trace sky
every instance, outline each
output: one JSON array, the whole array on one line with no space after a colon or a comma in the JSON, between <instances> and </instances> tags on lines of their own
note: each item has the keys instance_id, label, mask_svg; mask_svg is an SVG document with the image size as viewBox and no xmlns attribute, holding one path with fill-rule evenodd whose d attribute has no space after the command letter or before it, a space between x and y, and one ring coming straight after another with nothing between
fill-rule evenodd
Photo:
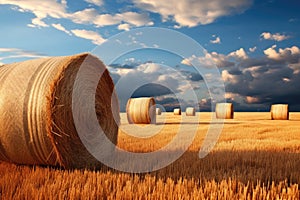
<instances>
[{"instance_id":1,"label":"sky","mask_svg":"<svg viewBox=\"0 0 300 200\"><path fill-rule=\"evenodd\" d=\"M79 0L75 1L67 0L45 0L41 1L33 0L0 0L0 65L20 61L51 56L60 56L71 55L86 52L96 52L97 48L104 44L117 34L130 33L135 30L135 34L128 34L129 39L134 43L136 37L144 33L138 29L149 28L165 28L179 32L194 40L206 50L203 56L213 61L219 72L220 78L225 83L225 97L227 102L233 102L236 111L268 111L272 103L289 103L291 111L300 111L300 21L300 0L269 0L265 1L255 0L172 0L165 1L147 0ZM209 89L205 81L209 78L199 74L191 64L193 60L200 59L194 55L187 57L181 57L171 52L159 49L161 43L152 45L157 49L146 48L121 55L111 63L106 63L116 85L122 80L118 93L122 111L126 103L126 93L130 92L134 84L139 84L142 79L153 83L144 86L140 85L130 95L134 97L145 96L154 96L157 103L163 105L166 110L171 110L183 103L185 107L193 104L189 98L191 90L195 92L200 110L210 110L212 104L215 100L210 96ZM174 45L181 45L187 49L182 41L174 40ZM158 38L164 36L154 35ZM108 49L113 53L114 49Z\"/></svg>"}]
</instances>

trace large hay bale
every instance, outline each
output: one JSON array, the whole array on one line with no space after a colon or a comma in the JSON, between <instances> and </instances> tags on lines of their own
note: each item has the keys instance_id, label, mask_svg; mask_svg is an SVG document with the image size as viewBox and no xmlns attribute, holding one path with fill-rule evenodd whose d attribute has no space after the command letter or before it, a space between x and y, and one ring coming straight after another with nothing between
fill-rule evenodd
<instances>
[{"instance_id":1,"label":"large hay bale","mask_svg":"<svg viewBox=\"0 0 300 200\"><path fill-rule=\"evenodd\" d=\"M151 98L145 97L141 97L143 98L130 98L127 103L126 108L127 118L129 123L132 124L132 123L137 124L155 124L156 122L155 102L154 98L150 97Z\"/></svg>"},{"instance_id":2,"label":"large hay bale","mask_svg":"<svg viewBox=\"0 0 300 200\"><path fill-rule=\"evenodd\" d=\"M275 104L271 106L271 119L274 120L289 120L289 114L288 105L286 104Z\"/></svg>"},{"instance_id":3,"label":"large hay bale","mask_svg":"<svg viewBox=\"0 0 300 200\"><path fill-rule=\"evenodd\" d=\"M191 107L187 107L186 110L186 116L195 116L195 108Z\"/></svg>"},{"instance_id":4,"label":"large hay bale","mask_svg":"<svg viewBox=\"0 0 300 200\"><path fill-rule=\"evenodd\" d=\"M21 164L58 166L66 168L98 168L102 164L94 158L88 151L83 144L76 130L72 113L72 101L85 102L84 96L79 96L72 100L73 88L79 68L83 64L89 68L93 74L102 74L97 86L95 98L95 108L98 121L103 131L110 140L116 145L117 139L119 118L118 114L119 110L118 104L112 106L112 97L116 98L114 91L114 84L104 64L95 57L88 54L79 54L79 55L60 57L51 57L10 64L5 65L0 68L0 159L2 160ZM90 80L87 74L84 80L78 86L87 84ZM80 108L83 113L87 110ZM114 119L114 114L117 119Z\"/></svg>"},{"instance_id":5,"label":"large hay bale","mask_svg":"<svg viewBox=\"0 0 300 200\"><path fill-rule=\"evenodd\" d=\"M181 115L181 109L179 108L177 108L173 110L174 115Z\"/></svg>"},{"instance_id":6,"label":"large hay bale","mask_svg":"<svg viewBox=\"0 0 300 200\"><path fill-rule=\"evenodd\" d=\"M234 113L233 104L231 103L218 103L217 102L215 111L216 113L216 118L221 119L233 119L234 117Z\"/></svg>"},{"instance_id":7,"label":"large hay bale","mask_svg":"<svg viewBox=\"0 0 300 200\"><path fill-rule=\"evenodd\" d=\"M156 115L161 115L162 113L160 108L156 108Z\"/></svg>"}]
</instances>

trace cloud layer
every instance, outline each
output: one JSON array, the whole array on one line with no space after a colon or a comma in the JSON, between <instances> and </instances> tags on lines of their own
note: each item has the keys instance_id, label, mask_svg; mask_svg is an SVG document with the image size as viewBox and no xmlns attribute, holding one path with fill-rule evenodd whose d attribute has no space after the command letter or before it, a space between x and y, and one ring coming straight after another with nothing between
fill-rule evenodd
<instances>
[{"instance_id":1,"label":"cloud layer","mask_svg":"<svg viewBox=\"0 0 300 200\"><path fill-rule=\"evenodd\" d=\"M46 55L32 51L25 50L17 48L0 48L0 65L2 60L11 59L28 58L39 58L46 57Z\"/></svg>"},{"instance_id":2,"label":"cloud layer","mask_svg":"<svg viewBox=\"0 0 300 200\"><path fill-rule=\"evenodd\" d=\"M74 29L76 30L71 30L71 31L75 36L86 39L91 40L94 44L99 45L105 41L105 40L101 35L96 32L88 30L80 29Z\"/></svg>"},{"instance_id":3,"label":"cloud layer","mask_svg":"<svg viewBox=\"0 0 300 200\"><path fill-rule=\"evenodd\" d=\"M295 109L300 109L300 103L299 101L300 95L298 86L300 81L300 51L299 47L295 46L277 49L276 45L264 50L264 56L259 58L252 58L248 56L244 49L240 49L225 55L214 52L212 53L208 53L209 56L213 57L221 71L222 77L225 84L227 93L226 97L228 101L233 101L237 104L239 109L246 110L253 109L268 110L270 105L273 103L288 103Z\"/></svg>"},{"instance_id":4,"label":"cloud layer","mask_svg":"<svg viewBox=\"0 0 300 200\"><path fill-rule=\"evenodd\" d=\"M268 40L281 41L286 40L290 38L290 36L278 33L272 34L269 32L263 32L261 35L261 36L263 39Z\"/></svg>"},{"instance_id":5,"label":"cloud layer","mask_svg":"<svg viewBox=\"0 0 300 200\"><path fill-rule=\"evenodd\" d=\"M119 30L128 30L132 27L149 26L154 24L151 20L148 13L140 13L131 11L112 14L103 13L99 13L95 8L86 8L86 9L74 12L69 12L68 9L66 0L59 1L51 0L44 0L37 3L37 0L16 1L18 0L1 0L0 5L12 5L14 10L21 12L26 12L31 13L35 16L31 19L31 23L26 25L33 28L45 28L50 26L47 22L47 18L60 19L66 19L72 21L73 23L87 25L92 25L97 28L98 27L110 26L117 25ZM51 26L70 35L74 34L75 36L80 37L91 40L95 44L99 44L104 41L103 36L98 33L95 33L95 31L81 29L69 30L60 23L52 23ZM84 0L88 3L98 6L102 6L104 2L101 0ZM97 37L94 39L91 37L93 36Z\"/></svg>"},{"instance_id":6,"label":"cloud layer","mask_svg":"<svg viewBox=\"0 0 300 200\"><path fill-rule=\"evenodd\" d=\"M209 24L213 22L217 19L221 17L239 13L241 13L251 6L252 2L251 0L229 0L225 1L221 0L217 0L213 1L209 0L203 0L199 1L191 0L170 0L166 1L148 0L132 0L137 7L151 12L160 14L162 16L162 20L165 21L169 20L174 21L180 26L194 27L200 24Z\"/></svg>"}]
</instances>

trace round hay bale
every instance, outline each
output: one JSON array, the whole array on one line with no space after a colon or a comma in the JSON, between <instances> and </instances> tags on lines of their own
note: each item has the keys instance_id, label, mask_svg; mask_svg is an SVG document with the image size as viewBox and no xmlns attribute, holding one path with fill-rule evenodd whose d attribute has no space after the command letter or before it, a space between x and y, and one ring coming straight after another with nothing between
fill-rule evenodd
<instances>
[{"instance_id":1,"label":"round hay bale","mask_svg":"<svg viewBox=\"0 0 300 200\"><path fill-rule=\"evenodd\" d=\"M195 116L195 108L191 107L187 107L186 110L186 116Z\"/></svg>"},{"instance_id":2,"label":"round hay bale","mask_svg":"<svg viewBox=\"0 0 300 200\"><path fill-rule=\"evenodd\" d=\"M99 75L103 72L102 76L98 83L95 98L95 108L98 121L103 131L112 143L116 144L118 131L119 115L115 120L113 116L120 111L117 105L112 106L112 98L116 96L113 82L104 64L97 58L88 54L79 54L79 55L59 57L51 57L10 64L5 65L0 68L0 159L6 161L22 164L59 166L65 168L100 168L102 164L91 155L86 149L77 133L72 114L72 101L83 101L81 95L76 99L72 99L73 88L77 73L82 64L88 67L94 73ZM86 82L81 82L81 84L86 84ZM82 112L86 112L83 108Z\"/></svg>"},{"instance_id":3,"label":"round hay bale","mask_svg":"<svg viewBox=\"0 0 300 200\"><path fill-rule=\"evenodd\" d=\"M181 109L179 108L175 108L177 109L174 109L173 113L175 114L173 115L181 115Z\"/></svg>"},{"instance_id":4,"label":"round hay bale","mask_svg":"<svg viewBox=\"0 0 300 200\"><path fill-rule=\"evenodd\" d=\"M154 124L156 123L155 102L154 98L150 97L150 98L143 97L141 98L130 98L127 103L126 108L127 118L129 123L132 124Z\"/></svg>"},{"instance_id":5,"label":"round hay bale","mask_svg":"<svg viewBox=\"0 0 300 200\"><path fill-rule=\"evenodd\" d=\"M217 102L215 111L216 113L216 118L221 119L233 119L234 117L234 113L233 104L231 103L218 103Z\"/></svg>"},{"instance_id":6,"label":"round hay bale","mask_svg":"<svg viewBox=\"0 0 300 200\"><path fill-rule=\"evenodd\" d=\"M160 108L156 108L156 115L161 115L162 113Z\"/></svg>"},{"instance_id":7,"label":"round hay bale","mask_svg":"<svg viewBox=\"0 0 300 200\"><path fill-rule=\"evenodd\" d=\"M275 104L271 106L271 119L274 120L289 120L289 112L288 105L286 104Z\"/></svg>"}]
</instances>

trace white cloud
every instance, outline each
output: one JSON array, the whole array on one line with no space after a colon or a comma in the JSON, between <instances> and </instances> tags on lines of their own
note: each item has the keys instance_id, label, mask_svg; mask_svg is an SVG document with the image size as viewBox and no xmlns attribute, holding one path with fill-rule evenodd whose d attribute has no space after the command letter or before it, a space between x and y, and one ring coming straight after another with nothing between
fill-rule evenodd
<instances>
[{"instance_id":1,"label":"white cloud","mask_svg":"<svg viewBox=\"0 0 300 200\"><path fill-rule=\"evenodd\" d=\"M19 51L20 51L20 49L14 48L0 48L0 53L14 52Z\"/></svg>"},{"instance_id":2,"label":"white cloud","mask_svg":"<svg viewBox=\"0 0 300 200\"><path fill-rule=\"evenodd\" d=\"M261 72L260 71L262 67L260 66L253 66L249 67L245 69L244 69L241 71L245 74L246 72L250 72L253 77L256 78L260 76L261 74Z\"/></svg>"},{"instance_id":3,"label":"white cloud","mask_svg":"<svg viewBox=\"0 0 300 200\"><path fill-rule=\"evenodd\" d=\"M87 9L86 9L70 14L69 18L74 22L80 24L91 24L95 19L98 15L97 11L93 8L89 8Z\"/></svg>"},{"instance_id":4,"label":"white cloud","mask_svg":"<svg viewBox=\"0 0 300 200\"><path fill-rule=\"evenodd\" d=\"M68 35L72 35L70 31L66 30L65 27L64 27L60 24L51 24L52 26L58 30L59 30L68 34Z\"/></svg>"},{"instance_id":5,"label":"white cloud","mask_svg":"<svg viewBox=\"0 0 300 200\"><path fill-rule=\"evenodd\" d=\"M138 27L146 25L149 26L153 25L153 23L150 19L148 14L144 13L140 14L141 13L131 12L127 12L123 13L119 13L114 15L106 14L96 16L94 21L93 22L95 25L101 27L107 25L113 25L118 24L123 22L126 24L130 24Z\"/></svg>"},{"instance_id":6,"label":"white cloud","mask_svg":"<svg viewBox=\"0 0 300 200\"><path fill-rule=\"evenodd\" d=\"M179 29L183 27L181 26L176 24L176 25L173 26L174 29Z\"/></svg>"},{"instance_id":7,"label":"white cloud","mask_svg":"<svg viewBox=\"0 0 300 200\"><path fill-rule=\"evenodd\" d=\"M109 25L113 25L121 23L121 19L118 15L102 14L100 15L95 16L95 18L92 22L98 27L109 26Z\"/></svg>"},{"instance_id":8,"label":"white cloud","mask_svg":"<svg viewBox=\"0 0 300 200\"><path fill-rule=\"evenodd\" d=\"M42 19L37 17L37 18L32 19L32 25L31 23L32 27L46 27L50 26L48 25L43 21L42 20Z\"/></svg>"},{"instance_id":9,"label":"white cloud","mask_svg":"<svg viewBox=\"0 0 300 200\"><path fill-rule=\"evenodd\" d=\"M116 25L121 23L125 24L129 24L137 27L147 25L145 26L150 26L154 24L149 17L149 14L145 13L128 12L113 14L100 14L93 8L89 8L84 10L76 12L70 15L70 19L71 18L73 22L81 24L93 24L97 27L101 27L105 26Z\"/></svg>"},{"instance_id":10,"label":"white cloud","mask_svg":"<svg viewBox=\"0 0 300 200\"><path fill-rule=\"evenodd\" d=\"M188 58L184 58L181 62L181 64L188 65L188 66L192 66L192 65L191 61L192 57Z\"/></svg>"},{"instance_id":11,"label":"white cloud","mask_svg":"<svg viewBox=\"0 0 300 200\"><path fill-rule=\"evenodd\" d=\"M294 71L293 74L300 74L300 62L292 64L290 64L287 66L290 68Z\"/></svg>"},{"instance_id":12,"label":"white cloud","mask_svg":"<svg viewBox=\"0 0 300 200\"><path fill-rule=\"evenodd\" d=\"M206 52L204 56L197 57L196 55L192 55L192 56L188 58L184 58L181 62L181 64L184 64L190 66L200 66L208 68L215 66L216 64L213 59L211 55L212 54L210 54Z\"/></svg>"},{"instance_id":13,"label":"white cloud","mask_svg":"<svg viewBox=\"0 0 300 200\"><path fill-rule=\"evenodd\" d=\"M149 14L145 13L141 13L131 12L124 12L126 13L117 14L121 20L130 24L134 25L138 27L141 26L146 25L150 26L154 24L149 18Z\"/></svg>"},{"instance_id":14,"label":"white cloud","mask_svg":"<svg viewBox=\"0 0 300 200\"><path fill-rule=\"evenodd\" d=\"M221 41L220 37L216 37L214 40L210 40L210 43L216 44L220 44L221 42Z\"/></svg>"},{"instance_id":15,"label":"white cloud","mask_svg":"<svg viewBox=\"0 0 300 200\"><path fill-rule=\"evenodd\" d=\"M260 102L260 99L256 97L248 96L246 96L246 102L252 104L254 104Z\"/></svg>"},{"instance_id":16,"label":"white cloud","mask_svg":"<svg viewBox=\"0 0 300 200\"><path fill-rule=\"evenodd\" d=\"M275 60L282 60L286 59L291 58L294 56L299 56L300 54L300 50L297 46L293 46L289 48L284 48L286 49L279 48L278 52L276 49L276 47L278 46L274 45L273 46L265 50L264 49L264 54L269 58Z\"/></svg>"},{"instance_id":17,"label":"white cloud","mask_svg":"<svg viewBox=\"0 0 300 200\"><path fill-rule=\"evenodd\" d=\"M278 52L277 54L276 49L277 45L273 45L273 46L265 50L264 49L264 54L269 58L274 59L278 59L279 57Z\"/></svg>"},{"instance_id":18,"label":"white cloud","mask_svg":"<svg viewBox=\"0 0 300 200\"><path fill-rule=\"evenodd\" d=\"M130 25L128 24L122 24L118 25L118 30L122 30L129 31L130 29Z\"/></svg>"},{"instance_id":19,"label":"white cloud","mask_svg":"<svg viewBox=\"0 0 300 200\"><path fill-rule=\"evenodd\" d=\"M228 54L230 55L227 56L231 57L234 57L238 59L247 59L248 57L248 56L244 49L242 48L239 49Z\"/></svg>"},{"instance_id":20,"label":"white cloud","mask_svg":"<svg viewBox=\"0 0 300 200\"><path fill-rule=\"evenodd\" d=\"M36 52L24 50L16 48L0 48L0 61L7 60L5 59L18 58L38 58L47 57L44 55Z\"/></svg>"},{"instance_id":21,"label":"white cloud","mask_svg":"<svg viewBox=\"0 0 300 200\"><path fill-rule=\"evenodd\" d=\"M90 3L98 6L102 6L103 4L103 0L84 0L88 3Z\"/></svg>"},{"instance_id":22,"label":"white cloud","mask_svg":"<svg viewBox=\"0 0 300 200\"><path fill-rule=\"evenodd\" d=\"M137 69L137 70L142 72L146 74L150 74L157 73L163 69L160 68L162 68L161 66L155 63L147 63L145 64L141 64Z\"/></svg>"},{"instance_id":23,"label":"white cloud","mask_svg":"<svg viewBox=\"0 0 300 200\"><path fill-rule=\"evenodd\" d=\"M56 1L52 0L45 0L41 1L31 0L22 1L14 0L0 0L0 4L5 4L17 6L21 12L30 12L34 14L35 16L36 17L32 19L32 24L28 25L31 27L45 27L49 26L42 20L49 16L50 17L58 19L61 18L65 18L69 17L66 11L66 5L64 2L60 3Z\"/></svg>"},{"instance_id":24,"label":"white cloud","mask_svg":"<svg viewBox=\"0 0 300 200\"><path fill-rule=\"evenodd\" d=\"M282 41L290 38L291 37L283 34L278 33L272 34L269 32L264 32L260 35L263 39L267 40Z\"/></svg>"},{"instance_id":25,"label":"white cloud","mask_svg":"<svg viewBox=\"0 0 300 200\"><path fill-rule=\"evenodd\" d=\"M251 48L249 48L249 51L253 53L254 52L257 50L257 47L255 46Z\"/></svg>"},{"instance_id":26,"label":"white cloud","mask_svg":"<svg viewBox=\"0 0 300 200\"><path fill-rule=\"evenodd\" d=\"M228 55L218 54L217 52L213 52L209 53L210 52L204 52L204 56L198 57L194 55L188 58L184 58L181 62L181 64L185 64L186 65L191 66L194 64L198 65L199 64L204 67L209 68L215 66L222 68L223 67L229 67L235 64L229 60L229 56Z\"/></svg>"},{"instance_id":27,"label":"white cloud","mask_svg":"<svg viewBox=\"0 0 300 200\"><path fill-rule=\"evenodd\" d=\"M238 13L241 13L251 6L253 0L226 0L228 1L221 0L217 0L213 1L209 0L203 0L199 1L191 0L170 0L166 1L148 0L133 0L134 4L138 7L142 9L147 10L151 12L158 13L162 16L162 21L172 20L176 22L181 26L185 26L192 27L196 26L200 24L208 24L213 22L217 19L223 16L226 16Z\"/></svg>"},{"instance_id":28,"label":"white cloud","mask_svg":"<svg viewBox=\"0 0 300 200\"><path fill-rule=\"evenodd\" d=\"M241 61L249 58L247 54L243 48L241 48L237 50L232 52L227 55L216 53L218 52L214 52L208 53L210 52L204 52L204 55L199 57L192 55L191 57L185 58L181 61L181 64L184 64L189 66L196 65L200 65L200 66L208 68L216 66L220 68L233 67L235 64L232 59L236 61Z\"/></svg>"},{"instance_id":29,"label":"white cloud","mask_svg":"<svg viewBox=\"0 0 300 200\"><path fill-rule=\"evenodd\" d=\"M66 8L67 6L67 0L61 0L61 4L65 6Z\"/></svg>"},{"instance_id":30,"label":"white cloud","mask_svg":"<svg viewBox=\"0 0 300 200\"><path fill-rule=\"evenodd\" d=\"M94 44L99 45L105 41L105 39L98 33L93 31L81 29L74 29L76 30L71 30L71 31L75 36L86 39L91 40Z\"/></svg>"},{"instance_id":31,"label":"white cloud","mask_svg":"<svg viewBox=\"0 0 300 200\"><path fill-rule=\"evenodd\" d=\"M68 13L66 9L67 5L65 0L61 1L62 2L51 0L45 0L37 2L36 0L28 0L24 1L12 0L1 0L0 5L3 4L14 5L13 9L20 12L29 12L34 14L35 16L28 25L30 27L46 27L50 26L44 21L47 17L58 19L62 18L71 20L75 23L82 24L92 24L97 27L101 27L111 25L125 24L129 24L132 26L150 26L154 24L151 20L148 13L126 12L122 13L110 14L99 14L96 9L92 8L88 8L83 10L72 13ZM85 0L88 2L99 6L104 4L102 0Z\"/></svg>"},{"instance_id":32,"label":"white cloud","mask_svg":"<svg viewBox=\"0 0 300 200\"><path fill-rule=\"evenodd\" d=\"M229 73L228 70L223 70L221 74L223 81L235 84L238 83L238 80L236 76Z\"/></svg>"}]
</instances>

